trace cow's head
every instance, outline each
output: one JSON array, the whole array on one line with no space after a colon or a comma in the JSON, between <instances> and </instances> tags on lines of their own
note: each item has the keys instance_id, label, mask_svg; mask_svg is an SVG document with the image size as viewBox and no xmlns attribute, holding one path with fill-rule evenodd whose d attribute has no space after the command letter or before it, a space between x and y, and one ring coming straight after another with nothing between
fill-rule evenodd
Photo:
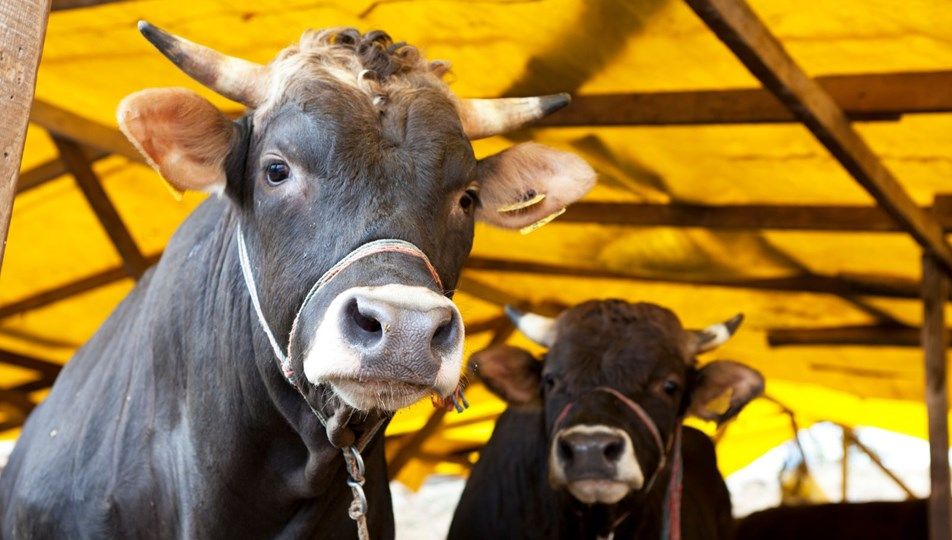
<instances>
[{"instance_id":1,"label":"cow's head","mask_svg":"<svg viewBox=\"0 0 952 540\"><path fill-rule=\"evenodd\" d=\"M232 122L201 96L184 89L150 89L130 95L119 105L119 126L149 161L175 189L219 192L230 201L246 242L264 316L293 360L292 368L313 383L327 385L348 404L360 410L400 408L435 390L444 397L456 388L461 363L463 330L459 312L449 299L472 243L475 219L508 228L528 227L558 212L592 188L595 174L577 157L529 142L477 161L469 140L501 133L523 126L568 103L567 95L491 100L458 100L440 79L449 67L445 62L427 62L414 47L394 42L384 33L338 29L306 32L299 43L284 50L267 66L229 57L140 22L140 30L152 44L195 80L249 108L244 117ZM365 257L348 266L298 310L307 292L320 276L357 247L378 239L399 239L416 245L428 259L396 250Z\"/></svg>"},{"instance_id":2,"label":"cow's head","mask_svg":"<svg viewBox=\"0 0 952 540\"><path fill-rule=\"evenodd\" d=\"M713 361L697 369L696 355L713 349L729 339L740 323L740 316L702 331L686 331L671 311L653 304L609 300L586 302L563 312L555 319L509 309L510 316L523 334L549 349L542 363L525 350L505 345L492 347L474 355L470 363L487 386L514 407L543 407L549 450L548 477L553 488L566 490L584 504L615 504L631 494L647 491L651 480L659 469L674 432L686 413L723 423L763 391L764 380L758 372L732 361ZM662 444L657 441L649 424L655 425Z\"/></svg>"}]
</instances>

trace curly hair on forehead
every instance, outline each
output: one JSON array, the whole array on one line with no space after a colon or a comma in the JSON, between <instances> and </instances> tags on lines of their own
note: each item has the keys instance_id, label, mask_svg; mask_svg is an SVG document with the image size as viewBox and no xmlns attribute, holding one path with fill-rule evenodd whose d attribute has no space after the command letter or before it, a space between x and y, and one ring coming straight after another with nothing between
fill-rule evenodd
<instances>
[{"instance_id":1,"label":"curly hair on forehead","mask_svg":"<svg viewBox=\"0 0 952 540\"><path fill-rule=\"evenodd\" d=\"M387 33L379 30L363 33L353 28L332 28L306 31L297 44L284 49L278 56L275 62L292 64L290 71L304 70L310 73L329 73L339 79L347 79L373 96L385 97L394 86L445 86L441 78L450 70L450 64L445 61L428 62L417 48L404 42L394 42Z\"/></svg>"}]
</instances>

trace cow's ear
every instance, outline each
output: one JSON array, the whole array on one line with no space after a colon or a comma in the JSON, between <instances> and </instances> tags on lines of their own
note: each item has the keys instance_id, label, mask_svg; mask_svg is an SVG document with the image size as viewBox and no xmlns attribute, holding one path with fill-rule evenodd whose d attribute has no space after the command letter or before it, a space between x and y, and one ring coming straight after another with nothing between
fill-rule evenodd
<instances>
[{"instance_id":1,"label":"cow's ear","mask_svg":"<svg viewBox=\"0 0 952 540\"><path fill-rule=\"evenodd\" d=\"M496 345L475 353L470 360L470 369L483 381L487 388L510 405L528 407L537 407L541 404L540 391L542 362L536 359L527 350L506 345Z\"/></svg>"},{"instance_id":2,"label":"cow's ear","mask_svg":"<svg viewBox=\"0 0 952 540\"><path fill-rule=\"evenodd\" d=\"M233 123L209 102L194 92L180 88L158 88L145 90L129 95L120 103L117 114L120 129L152 166L177 190L198 190L212 192L221 192L226 185L225 160L237 131Z\"/></svg>"},{"instance_id":3,"label":"cow's ear","mask_svg":"<svg viewBox=\"0 0 952 540\"><path fill-rule=\"evenodd\" d=\"M764 393L764 378L758 371L741 364L730 361L715 361L707 364L697 372L697 376L690 398L689 413L707 420L714 420L721 423L735 416L748 402Z\"/></svg>"},{"instance_id":4,"label":"cow's ear","mask_svg":"<svg viewBox=\"0 0 952 540\"><path fill-rule=\"evenodd\" d=\"M477 211L478 219L499 227L529 230L542 225L562 213L566 206L581 198L594 186L596 175L592 168L579 156L556 150L534 143L523 143L483 159L478 162L478 174L480 207Z\"/></svg>"}]
</instances>

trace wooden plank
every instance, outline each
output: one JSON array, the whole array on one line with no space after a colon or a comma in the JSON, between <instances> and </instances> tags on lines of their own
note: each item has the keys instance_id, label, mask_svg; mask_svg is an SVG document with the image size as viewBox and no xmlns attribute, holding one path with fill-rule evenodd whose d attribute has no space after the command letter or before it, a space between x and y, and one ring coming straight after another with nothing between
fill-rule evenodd
<instances>
[{"instance_id":1,"label":"wooden plank","mask_svg":"<svg viewBox=\"0 0 952 540\"><path fill-rule=\"evenodd\" d=\"M482 300L499 306L512 305L521 305L523 300L499 288L472 277L464 273L459 280L457 285L457 289Z\"/></svg>"},{"instance_id":2,"label":"wooden plank","mask_svg":"<svg viewBox=\"0 0 952 540\"><path fill-rule=\"evenodd\" d=\"M92 7L104 4L119 2L124 0L52 0L52 11L60 11L81 8Z\"/></svg>"},{"instance_id":3,"label":"wooden plank","mask_svg":"<svg viewBox=\"0 0 952 540\"><path fill-rule=\"evenodd\" d=\"M16 191L16 195L20 195L37 187L45 183L55 179L68 173L60 158L53 158L20 173ZM84 151L87 161L93 163L108 156L107 152L87 148Z\"/></svg>"},{"instance_id":4,"label":"wooden plank","mask_svg":"<svg viewBox=\"0 0 952 540\"><path fill-rule=\"evenodd\" d=\"M843 455L841 461L841 502L846 503L848 500L848 484L849 462L849 453L851 440L850 435L851 428L841 424L842 436L842 449Z\"/></svg>"},{"instance_id":5,"label":"wooden plank","mask_svg":"<svg viewBox=\"0 0 952 540\"><path fill-rule=\"evenodd\" d=\"M576 223L639 227L693 227L720 230L760 230L764 229L787 230L848 232L904 232L903 228L884 211L876 206L848 205L709 205L608 202L581 202L571 205L558 220L559 224ZM952 231L952 205L944 201L931 207L921 207L922 211L933 212L944 231Z\"/></svg>"},{"instance_id":6,"label":"wooden plank","mask_svg":"<svg viewBox=\"0 0 952 540\"><path fill-rule=\"evenodd\" d=\"M952 536L952 490L950 484L947 378L947 349L949 334L945 325L945 306L949 293L949 281L935 256L927 254L922 257L922 275L923 325L921 335L925 358L925 396L928 418L928 429L930 445L930 467L931 489L929 499L929 540L949 540Z\"/></svg>"},{"instance_id":7,"label":"wooden plank","mask_svg":"<svg viewBox=\"0 0 952 540\"><path fill-rule=\"evenodd\" d=\"M0 319L31 310L38 309L73 296L85 293L100 287L108 285L129 277L124 267L114 267L87 276L76 281L44 290L25 298L0 306ZM146 262L150 265L155 264L162 254L156 254L146 257Z\"/></svg>"},{"instance_id":8,"label":"wooden plank","mask_svg":"<svg viewBox=\"0 0 952 540\"><path fill-rule=\"evenodd\" d=\"M936 256L947 272L952 272L952 252L937 221L917 206L894 177L855 130L847 117L826 91L799 67L765 25L743 0L685 0L688 4L717 36L730 48L741 62L805 125L855 179L866 189L883 209L892 217L925 249Z\"/></svg>"},{"instance_id":9,"label":"wooden plank","mask_svg":"<svg viewBox=\"0 0 952 540\"><path fill-rule=\"evenodd\" d=\"M24 145L27 126L33 98L37 71L46 31L49 8L49 0L0 1L0 266L2 261Z\"/></svg>"},{"instance_id":10,"label":"wooden plank","mask_svg":"<svg viewBox=\"0 0 952 540\"><path fill-rule=\"evenodd\" d=\"M920 347L920 329L912 327L866 326L841 326L822 328L773 328L767 330L767 336L768 344L773 347L788 346L856 346L879 347Z\"/></svg>"},{"instance_id":11,"label":"wooden plank","mask_svg":"<svg viewBox=\"0 0 952 540\"><path fill-rule=\"evenodd\" d=\"M886 276L831 276L815 274L773 278L704 278L628 273L623 273L594 268L574 267L533 262L491 258L474 256L467 259L466 268L472 270L521 273L589 279L604 279L719 287L777 291L811 292L847 296L880 296L896 298L919 298L919 287L915 281L902 278ZM517 300L493 287L490 291L482 288L481 293L490 301L497 304L507 299ZM488 286L484 283L470 281L464 284L461 280L460 289L470 292L464 285L475 285ZM481 290L476 286L472 290Z\"/></svg>"},{"instance_id":12,"label":"wooden plank","mask_svg":"<svg viewBox=\"0 0 952 540\"><path fill-rule=\"evenodd\" d=\"M798 121L795 115L769 91L758 87L721 90L680 91L587 95L574 96L571 105L539 121L536 125L553 127L588 126L684 125L772 123ZM952 85L952 71L932 71L850 75L817 76L816 81L832 98L850 120L896 120L904 114L952 112L952 95L947 91Z\"/></svg>"},{"instance_id":13,"label":"wooden plank","mask_svg":"<svg viewBox=\"0 0 952 540\"><path fill-rule=\"evenodd\" d=\"M467 263L467 268L474 270L536 274L546 276L561 276L585 279L605 279L747 289L773 291L807 292L842 295L878 296L896 298L918 298L919 288L914 281L894 277L865 275L839 276L810 275L776 278L733 279L727 278L708 279L667 276L639 275L631 273L619 273L596 269L563 266L532 262L497 259L481 257L471 257ZM124 269L120 267L114 267L85 277L73 282L57 286L0 306L0 319L49 305L58 301L114 283L128 277ZM491 303L502 305L508 301L523 306L525 301L482 281L468 277L461 281L459 289ZM154 254L145 258L149 265L155 264L162 254ZM532 306L544 314L553 311L545 306Z\"/></svg>"},{"instance_id":14,"label":"wooden plank","mask_svg":"<svg viewBox=\"0 0 952 540\"><path fill-rule=\"evenodd\" d=\"M867 455L872 462L905 493L907 500L913 500L919 497L894 473L885 465L879 455L857 438L851 429L846 434L851 444ZM850 429L844 426L840 426L845 430Z\"/></svg>"},{"instance_id":15,"label":"wooden plank","mask_svg":"<svg viewBox=\"0 0 952 540\"><path fill-rule=\"evenodd\" d=\"M54 378L57 376L62 368L62 365L51 361L28 356L11 351L4 350L0 350L0 364L5 364L32 370L36 371L45 377Z\"/></svg>"},{"instance_id":16,"label":"wooden plank","mask_svg":"<svg viewBox=\"0 0 952 540\"><path fill-rule=\"evenodd\" d=\"M30 115L30 121L58 136L110 153L119 155L136 162L146 164L145 160L120 131L117 126L102 124L41 99L35 99Z\"/></svg>"},{"instance_id":17,"label":"wooden plank","mask_svg":"<svg viewBox=\"0 0 952 540\"><path fill-rule=\"evenodd\" d=\"M54 135L53 139L64 165L73 176L119 254L124 262L124 266L129 275L138 279L145 271L149 265L133 239L114 206L103 188L99 179L86 159L82 149L78 144L70 140Z\"/></svg>"}]
</instances>

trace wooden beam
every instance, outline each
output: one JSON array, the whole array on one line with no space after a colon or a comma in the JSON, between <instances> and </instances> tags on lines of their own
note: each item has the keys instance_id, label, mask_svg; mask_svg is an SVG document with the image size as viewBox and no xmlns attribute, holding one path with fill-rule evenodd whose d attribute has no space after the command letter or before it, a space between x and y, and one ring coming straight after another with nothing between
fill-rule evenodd
<instances>
[{"instance_id":1,"label":"wooden beam","mask_svg":"<svg viewBox=\"0 0 952 540\"><path fill-rule=\"evenodd\" d=\"M145 271L149 265L133 239L114 206L103 188L99 179L86 159L82 149L78 144L70 140L54 135L53 139L64 165L73 176L122 259L129 275L138 279Z\"/></svg>"},{"instance_id":2,"label":"wooden beam","mask_svg":"<svg viewBox=\"0 0 952 540\"><path fill-rule=\"evenodd\" d=\"M743 0L685 0L688 4L717 36L730 48L741 62L805 125L855 179L868 191L881 207L903 227L925 249L936 256L947 272L952 273L952 252L937 221L930 215L919 208L855 130L842 110L824 89L798 66L764 24Z\"/></svg>"},{"instance_id":3,"label":"wooden beam","mask_svg":"<svg viewBox=\"0 0 952 540\"><path fill-rule=\"evenodd\" d=\"M884 210L874 206L850 205L708 205L605 202L580 202L572 205L558 219L558 224L577 223L640 227L693 227L720 230L760 230L764 229L787 230L848 232L905 232ZM943 202L932 207L922 207L921 211L933 213L944 231L952 231L952 204L946 204L947 198L942 198Z\"/></svg>"},{"instance_id":4,"label":"wooden beam","mask_svg":"<svg viewBox=\"0 0 952 540\"><path fill-rule=\"evenodd\" d=\"M880 296L896 298L918 298L919 288L915 281L890 276L856 275L830 276L817 274L772 278L699 278L670 275L652 275L617 272L592 268L574 267L533 262L479 257L470 257L466 263L466 269L499 272L507 272L570 277L584 279L604 279L691 285L778 291L810 292L846 296ZM504 300L504 296L491 295L483 291L487 298L495 298L495 303ZM467 291L461 284L461 290Z\"/></svg>"},{"instance_id":5,"label":"wooden beam","mask_svg":"<svg viewBox=\"0 0 952 540\"><path fill-rule=\"evenodd\" d=\"M841 326L822 328L775 328L767 330L767 336L768 344L773 347L788 346L847 346L920 347L920 329L911 327L873 326Z\"/></svg>"},{"instance_id":6,"label":"wooden beam","mask_svg":"<svg viewBox=\"0 0 952 540\"><path fill-rule=\"evenodd\" d=\"M841 502L846 503L848 500L848 484L849 462L849 453L851 440L850 435L851 428L841 424L842 438L842 449L843 455L841 461L841 477L842 481L841 486Z\"/></svg>"},{"instance_id":7,"label":"wooden beam","mask_svg":"<svg viewBox=\"0 0 952 540\"><path fill-rule=\"evenodd\" d=\"M36 404L29 396L24 393L14 390L0 389L0 401L9 404L18 410L21 414L20 422L24 421L31 411L35 408Z\"/></svg>"},{"instance_id":8,"label":"wooden beam","mask_svg":"<svg viewBox=\"0 0 952 540\"><path fill-rule=\"evenodd\" d=\"M536 125L556 127L585 126L684 125L741 124L791 122L799 121L794 114L769 91L759 88L745 88L724 90L680 91L588 95L574 95L572 105L543 119ZM952 111L952 95L947 91L952 85L952 71L933 71L851 75L817 76L816 81L831 97L850 120L895 120L908 113L936 113Z\"/></svg>"},{"instance_id":9,"label":"wooden beam","mask_svg":"<svg viewBox=\"0 0 952 540\"><path fill-rule=\"evenodd\" d=\"M81 8L92 7L104 4L119 2L125 0L52 0L52 11L60 11Z\"/></svg>"},{"instance_id":10,"label":"wooden beam","mask_svg":"<svg viewBox=\"0 0 952 540\"><path fill-rule=\"evenodd\" d=\"M852 430L845 426L841 426L842 429L849 431L844 433L848 438L849 442L861 451L889 478L905 493L907 500L913 500L919 498L902 480L885 465L879 455L857 438Z\"/></svg>"},{"instance_id":11,"label":"wooden beam","mask_svg":"<svg viewBox=\"0 0 952 540\"><path fill-rule=\"evenodd\" d=\"M38 309L73 296L78 295L130 277L124 267L114 267L87 276L76 281L44 290L25 298L0 306L0 319L31 310ZM162 254L156 254L145 258L148 265L156 264Z\"/></svg>"},{"instance_id":12,"label":"wooden beam","mask_svg":"<svg viewBox=\"0 0 952 540\"><path fill-rule=\"evenodd\" d=\"M49 8L49 0L0 1L0 265L2 260L22 156L34 92L37 71L46 31Z\"/></svg>"},{"instance_id":13,"label":"wooden beam","mask_svg":"<svg viewBox=\"0 0 952 540\"><path fill-rule=\"evenodd\" d=\"M118 127L97 122L41 99L35 99L30 115L30 121L38 125L53 134L106 152L122 156L133 161L146 164L145 160L119 130Z\"/></svg>"},{"instance_id":14,"label":"wooden beam","mask_svg":"<svg viewBox=\"0 0 952 540\"><path fill-rule=\"evenodd\" d=\"M925 358L925 396L928 418L928 429L930 445L930 467L931 489L929 499L929 540L949 540L952 536L952 492L950 486L947 378L947 348L949 335L945 325L945 306L949 293L949 279L934 256L926 253L922 259L922 273L923 325L921 335Z\"/></svg>"},{"instance_id":15,"label":"wooden beam","mask_svg":"<svg viewBox=\"0 0 952 540\"><path fill-rule=\"evenodd\" d=\"M65 166L59 158L53 158L20 173L16 191L16 195L20 195L37 187L47 182L55 179L68 173ZM93 163L108 156L107 152L86 147L84 153L88 162Z\"/></svg>"},{"instance_id":16,"label":"wooden beam","mask_svg":"<svg viewBox=\"0 0 952 540\"><path fill-rule=\"evenodd\" d=\"M6 350L0 350L0 363L36 371L45 377L54 379L59 373L63 366L60 364L47 360L32 357Z\"/></svg>"},{"instance_id":17,"label":"wooden beam","mask_svg":"<svg viewBox=\"0 0 952 540\"><path fill-rule=\"evenodd\" d=\"M469 276L464 273L459 280L457 285L457 289L482 300L499 306L512 305L521 305L523 300L499 288Z\"/></svg>"}]
</instances>

